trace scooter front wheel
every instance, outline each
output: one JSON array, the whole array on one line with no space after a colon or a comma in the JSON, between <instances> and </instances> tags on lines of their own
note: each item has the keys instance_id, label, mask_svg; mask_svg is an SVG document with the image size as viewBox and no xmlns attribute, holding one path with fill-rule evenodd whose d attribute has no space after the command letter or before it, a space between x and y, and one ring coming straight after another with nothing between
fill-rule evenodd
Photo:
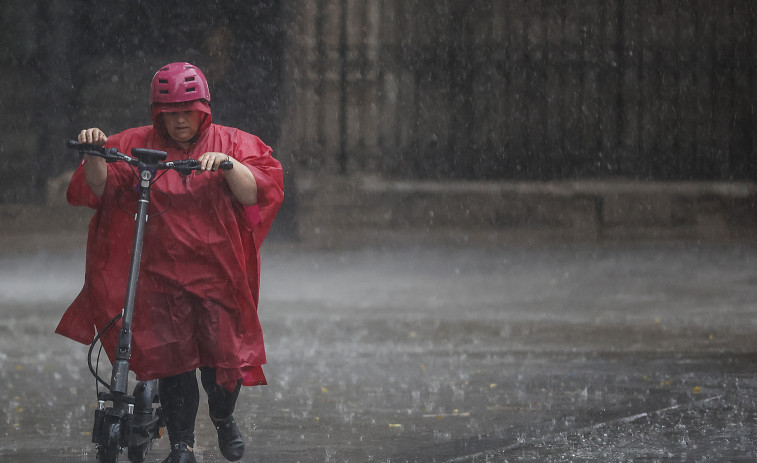
<instances>
[{"instance_id":1,"label":"scooter front wheel","mask_svg":"<svg viewBox=\"0 0 757 463\"><path fill-rule=\"evenodd\" d=\"M101 463L116 463L121 450L120 443L120 424L118 420L114 420L107 423L105 431L107 433L97 445L97 460Z\"/></svg>"},{"instance_id":2,"label":"scooter front wheel","mask_svg":"<svg viewBox=\"0 0 757 463\"><path fill-rule=\"evenodd\" d=\"M135 386L133 395L135 399L135 403L134 412L129 422L128 445L128 458L131 463L143 463L152 446L153 440L160 437L160 424L159 411L152 406L159 402L158 393L158 382L154 380L152 381L140 382Z\"/></svg>"},{"instance_id":3,"label":"scooter front wheel","mask_svg":"<svg viewBox=\"0 0 757 463\"><path fill-rule=\"evenodd\" d=\"M151 440L146 443L136 446L132 446L128 447L128 458L131 463L142 463L145 461L147 454L151 448L152 440Z\"/></svg>"}]
</instances>

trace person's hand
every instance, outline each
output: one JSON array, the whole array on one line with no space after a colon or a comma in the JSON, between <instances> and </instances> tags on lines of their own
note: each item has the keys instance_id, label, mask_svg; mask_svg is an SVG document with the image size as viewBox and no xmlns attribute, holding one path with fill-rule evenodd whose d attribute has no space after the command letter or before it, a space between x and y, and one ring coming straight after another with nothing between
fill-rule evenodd
<instances>
[{"instance_id":1,"label":"person's hand","mask_svg":"<svg viewBox=\"0 0 757 463\"><path fill-rule=\"evenodd\" d=\"M103 195L107 178L107 167L105 159L85 153L83 163L86 182L92 192L99 197ZM77 137L79 142L97 146L103 146L107 141L107 137L101 129L97 128L83 129Z\"/></svg>"},{"instance_id":2,"label":"person's hand","mask_svg":"<svg viewBox=\"0 0 757 463\"><path fill-rule=\"evenodd\" d=\"M78 136L78 140L80 143L84 143L98 146L102 146L106 143L108 139L104 132L98 128L83 129Z\"/></svg>"},{"instance_id":3,"label":"person's hand","mask_svg":"<svg viewBox=\"0 0 757 463\"><path fill-rule=\"evenodd\" d=\"M221 162L227 161L231 161L232 159L230 156L224 153L216 152L206 152L197 159L199 163L201 170L194 171L196 174L200 174L206 171L216 171Z\"/></svg>"}]
</instances>

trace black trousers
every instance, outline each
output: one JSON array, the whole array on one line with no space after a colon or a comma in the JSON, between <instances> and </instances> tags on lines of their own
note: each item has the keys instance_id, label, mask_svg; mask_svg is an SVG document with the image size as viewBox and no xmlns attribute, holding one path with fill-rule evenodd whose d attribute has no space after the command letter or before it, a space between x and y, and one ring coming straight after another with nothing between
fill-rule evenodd
<instances>
[{"instance_id":1,"label":"black trousers","mask_svg":"<svg viewBox=\"0 0 757 463\"><path fill-rule=\"evenodd\" d=\"M199 404L199 390L195 370L165 378L159 380L159 394L162 412L166 425L171 445L183 442L190 446L194 446L194 434L195 422ZM223 419L233 414L240 389L243 380L239 380L233 392L216 383L216 369L204 367L200 368L202 385L208 397L208 404L211 418L218 419Z\"/></svg>"}]
</instances>

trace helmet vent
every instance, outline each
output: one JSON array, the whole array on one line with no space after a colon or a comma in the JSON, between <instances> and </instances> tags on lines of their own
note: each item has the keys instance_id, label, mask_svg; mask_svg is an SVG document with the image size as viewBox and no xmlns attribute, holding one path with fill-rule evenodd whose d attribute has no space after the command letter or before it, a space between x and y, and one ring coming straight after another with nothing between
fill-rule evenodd
<instances>
[{"instance_id":1,"label":"helmet vent","mask_svg":"<svg viewBox=\"0 0 757 463\"><path fill-rule=\"evenodd\" d=\"M190 77L185 77L185 82L190 82L195 81L195 76L188 76Z\"/></svg>"},{"instance_id":2,"label":"helmet vent","mask_svg":"<svg viewBox=\"0 0 757 463\"><path fill-rule=\"evenodd\" d=\"M196 91L196 87L191 87L186 89L186 93L196 92L194 91Z\"/></svg>"},{"instance_id":3,"label":"helmet vent","mask_svg":"<svg viewBox=\"0 0 757 463\"><path fill-rule=\"evenodd\" d=\"M159 79L159 83L162 84L168 84L168 80L166 79Z\"/></svg>"},{"instance_id":4,"label":"helmet vent","mask_svg":"<svg viewBox=\"0 0 757 463\"><path fill-rule=\"evenodd\" d=\"M167 90L159 90L159 93L162 94L169 94L169 91Z\"/></svg>"}]
</instances>

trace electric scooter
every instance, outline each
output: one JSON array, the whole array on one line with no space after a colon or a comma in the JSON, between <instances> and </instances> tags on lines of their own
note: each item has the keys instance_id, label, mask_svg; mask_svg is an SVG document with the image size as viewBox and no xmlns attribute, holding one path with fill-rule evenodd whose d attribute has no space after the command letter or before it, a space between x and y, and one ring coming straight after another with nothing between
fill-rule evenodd
<instances>
[{"instance_id":1,"label":"electric scooter","mask_svg":"<svg viewBox=\"0 0 757 463\"><path fill-rule=\"evenodd\" d=\"M131 151L132 156L120 153L114 148L107 148L68 140L67 146L82 153L102 157L109 163L124 162L130 165L139 179L138 203L135 218L135 227L125 301L123 311L98 332L90 345L88 356L89 368L96 380L98 401L92 434L92 442L96 444L97 458L100 463L115 463L125 447L131 463L143 463L154 441L161 436L161 429L165 424L160 412L157 380L137 382L131 395L127 394L129 365L131 355L132 323L137 285L152 184L158 180L167 170L173 170L185 175L201 167L196 159L188 159L166 162L167 152L133 147ZM113 327L120 318L121 324L109 383L100 377L92 361L94 348L104 333ZM218 167L225 170L233 168L233 163L224 160ZM99 391L99 383L106 387L108 391Z\"/></svg>"}]
</instances>

